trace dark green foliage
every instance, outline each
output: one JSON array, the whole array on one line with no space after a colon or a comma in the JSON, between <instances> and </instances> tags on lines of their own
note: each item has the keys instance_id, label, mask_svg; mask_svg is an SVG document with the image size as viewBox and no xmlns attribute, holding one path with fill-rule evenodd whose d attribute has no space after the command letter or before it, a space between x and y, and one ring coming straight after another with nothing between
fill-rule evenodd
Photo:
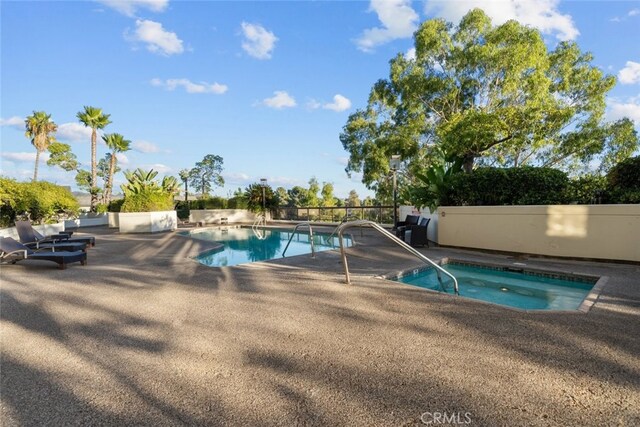
<instances>
[{"instance_id":1,"label":"dark green foliage","mask_svg":"<svg viewBox=\"0 0 640 427\"><path fill-rule=\"evenodd\" d=\"M227 208L230 209L247 209L248 207L248 203L247 199L243 196L234 196L236 197L229 198L227 201Z\"/></svg>"},{"instance_id":2,"label":"dark green foliage","mask_svg":"<svg viewBox=\"0 0 640 427\"><path fill-rule=\"evenodd\" d=\"M558 170L547 168L523 167L519 168L479 168L468 174L457 174L452 176L450 190L443 198L441 205L465 206L492 205L532 205L559 204L563 203L568 183L567 175L563 172Z\"/></svg>"},{"instance_id":3,"label":"dark green foliage","mask_svg":"<svg viewBox=\"0 0 640 427\"><path fill-rule=\"evenodd\" d=\"M120 212L125 199L119 199L115 200L112 200L108 205L108 212Z\"/></svg>"},{"instance_id":4,"label":"dark green foliage","mask_svg":"<svg viewBox=\"0 0 640 427\"><path fill-rule=\"evenodd\" d=\"M227 204L225 198L218 196L213 196L208 198L204 199L204 209L225 209Z\"/></svg>"},{"instance_id":5,"label":"dark green foliage","mask_svg":"<svg viewBox=\"0 0 640 427\"><path fill-rule=\"evenodd\" d=\"M605 177L600 175L584 175L570 180L566 190L565 197L566 202L572 204L593 204L608 203L608 192L607 181Z\"/></svg>"},{"instance_id":6,"label":"dark green foliage","mask_svg":"<svg viewBox=\"0 0 640 427\"><path fill-rule=\"evenodd\" d=\"M636 156L622 161L613 167L607 175L607 180L609 188L611 202L616 203L632 203L630 204L640 203L640 156Z\"/></svg>"},{"instance_id":7,"label":"dark green foliage","mask_svg":"<svg viewBox=\"0 0 640 427\"><path fill-rule=\"evenodd\" d=\"M173 195L161 192L141 191L142 192L127 195L120 209L121 212L142 212L163 211L174 210Z\"/></svg>"},{"instance_id":8,"label":"dark green foliage","mask_svg":"<svg viewBox=\"0 0 640 427\"><path fill-rule=\"evenodd\" d=\"M190 212L190 206L189 208L190 203L187 201L178 201L175 205L175 210L176 208L178 218L181 220L186 220L189 218Z\"/></svg>"},{"instance_id":9,"label":"dark green foliage","mask_svg":"<svg viewBox=\"0 0 640 427\"><path fill-rule=\"evenodd\" d=\"M268 185L264 187L261 185L256 183L251 185L245 189L245 197L247 201L247 208L253 212L261 212L263 208L263 190L264 188L265 204L267 210L278 208L278 199L272 188Z\"/></svg>"},{"instance_id":10,"label":"dark green foliage","mask_svg":"<svg viewBox=\"0 0 640 427\"><path fill-rule=\"evenodd\" d=\"M79 209L78 203L68 188L62 187L45 181L29 182L20 182L7 178L0 178L0 226L7 227L14 223L18 216L23 216L35 223L45 223L54 222L60 219L76 215Z\"/></svg>"}]
</instances>

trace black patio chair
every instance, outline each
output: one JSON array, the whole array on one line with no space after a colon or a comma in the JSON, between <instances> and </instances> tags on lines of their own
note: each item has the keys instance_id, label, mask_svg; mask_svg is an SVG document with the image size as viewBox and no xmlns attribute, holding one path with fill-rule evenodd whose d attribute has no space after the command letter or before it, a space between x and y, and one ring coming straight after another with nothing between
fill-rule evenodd
<instances>
[{"instance_id":1,"label":"black patio chair","mask_svg":"<svg viewBox=\"0 0 640 427\"><path fill-rule=\"evenodd\" d=\"M47 249L43 249L35 251L10 237L0 237L0 262L14 264L19 261L28 259L52 261L58 264L60 269L65 269L68 263L79 262L83 265L86 265L87 257L87 253L82 251L70 252L63 251L55 252Z\"/></svg>"},{"instance_id":2,"label":"black patio chair","mask_svg":"<svg viewBox=\"0 0 640 427\"><path fill-rule=\"evenodd\" d=\"M408 226L406 230L405 229L404 241L412 246L425 246L429 247L427 235L427 231L430 218L423 218L418 225L414 225Z\"/></svg>"},{"instance_id":3,"label":"black patio chair","mask_svg":"<svg viewBox=\"0 0 640 427\"><path fill-rule=\"evenodd\" d=\"M416 225L418 224L420 219L420 215L407 215L404 221L399 221L396 226L396 236L403 240L404 240L405 232L409 226Z\"/></svg>"}]
</instances>

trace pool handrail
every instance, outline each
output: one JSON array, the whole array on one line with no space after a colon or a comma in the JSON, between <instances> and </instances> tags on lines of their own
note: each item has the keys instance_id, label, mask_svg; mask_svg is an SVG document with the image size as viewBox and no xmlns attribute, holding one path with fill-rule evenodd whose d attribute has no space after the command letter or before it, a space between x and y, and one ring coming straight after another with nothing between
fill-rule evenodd
<instances>
[{"instance_id":1,"label":"pool handrail","mask_svg":"<svg viewBox=\"0 0 640 427\"><path fill-rule=\"evenodd\" d=\"M313 237L313 230L312 226L310 222L304 222L297 224L294 228L288 242L282 254L282 257L285 257L286 252L298 228L302 226L308 226L309 230L309 238L311 246L311 250L312 258L315 258L315 251Z\"/></svg>"},{"instance_id":2,"label":"pool handrail","mask_svg":"<svg viewBox=\"0 0 640 427\"><path fill-rule=\"evenodd\" d=\"M338 227L338 233L341 255L345 273L346 284L351 284L350 277L343 239L343 232L348 228L355 226L369 226L378 231L386 237L423 261L429 264L452 279L454 284L454 291L456 295L459 295L459 288L457 279L450 273L444 269L439 265L391 233L375 222L368 220L358 220L344 223Z\"/></svg>"}]
</instances>

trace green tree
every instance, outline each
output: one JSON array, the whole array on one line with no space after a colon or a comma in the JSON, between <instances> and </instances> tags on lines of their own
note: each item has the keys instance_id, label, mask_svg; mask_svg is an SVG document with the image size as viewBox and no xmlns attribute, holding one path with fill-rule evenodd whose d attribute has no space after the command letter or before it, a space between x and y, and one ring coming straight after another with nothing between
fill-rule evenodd
<instances>
[{"instance_id":1,"label":"green tree","mask_svg":"<svg viewBox=\"0 0 640 427\"><path fill-rule=\"evenodd\" d=\"M288 191L288 200L289 198L288 206L295 207L301 207L308 206L308 190L300 186L295 186Z\"/></svg>"},{"instance_id":2,"label":"green tree","mask_svg":"<svg viewBox=\"0 0 640 427\"><path fill-rule=\"evenodd\" d=\"M464 171L470 172L476 163L510 166L532 165L560 167L569 170L596 159L608 167L618 159L627 157L639 146L630 121L624 120L611 124L604 123L605 96L615 83L615 77L606 75L592 63L592 54L582 52L574 42L561 42L552 52L548 50L539 31L512 20L495 27L483 11L476 9L464 16L457 28L441 19L425 21L414 35L416 54L415 60L400 54L391 60L389 78L374 83L367 106L350 116L340 136L343 146L350 154L347 172L363 172L363 183L374 189L387 181L390 155L399 154L405 163L407 182L414 182L415 175L436 162L437 148L463 160Z\"/></svg>"},{"instance_id":3,"label":"green tree","mask_svg":"<svg viewBox=\"0 0 640 427\"><path fill-rule=\"evenodd\" d=\"M97 129L103 129L112 122L109 119L110 115L102 113L102 109L90 106L84 106L84 111L78 112L76 116L81 123L92 129L91 140L91 180L92 190L90 191L91 195L91 211L95 211L95 207L97 203L97 197L98 193L96 185L97 181Z\"/></svg>"},{"instance_id":4,"label":"green tree","mask_svg":"<svg viewBox=\"0 0 640 427\"><path fill-rule=\"evenodd\" d=\"M89 171L82 169L78 169L75 179L76 184L80 189L85 191L90 192L92 187L91 178L91 174Z\"/></svg>"},{"instance_id":5,"label":"green tree","mask_svg":"<svg viewBox=\"0 0 640 427\"><path fill-rule=\"evenodd\" d=\"M352 189L349 193L346 203L346 206L351 207L357 207L361 206L361 203L358 195L356 191Z\"/></svg>"},{"instance_id":6,"label":"green tree","mask_svg":"<svg viewBox=\"0 0 640 427\"><path fill-rule=\"evenodd\" d=\"M209 154L204 157L202 161L196 163L195 167L190 171L190 182L192 186L196 191L200 192L203 197L211 191L213 185L220 186L224 186L224 180L221 175L223 162L223 157L216 155Z\"/></svg>"},{"instance_id":7,"label":"green tree","mask_svg":"<svg viewBox=\"0 0 640 427\"><path fill-rule=\"evenodd\" d=\"M102 139L111 151L108 155L109 157L109 167L106 179L105 189L103 197L103 203L109 204L111 199L113 183L113 178L116 172L117 162L117 154L128 151L130 148L131 141L125 139L121 134L115 133L102 135Z\"/></svg>"},{"instance_id":8,"label":"green tree","mask_svg":"<svg viewBox=\"0 0 640 427\"><path fill-rule=\"evenodd\" d=\"M289 200L289 196L287 190L283 187L277 187L275 191L278 206L283 206L288 205Z\"/></svg>"},{"instance_id":9,"label":"green tree","mask_svg":"<svg viewBox=\"0 0 640 427\"><path fill-rule=\"evenodd\" d=\"M324 182L321 190L322 202L322 207L332 207L336 206L336 199L334 195L334 187L332 183L328 182Z\"/></svg>"},{"instance_id":10,"label":"green tree","mask_svg":"<svg viewBox=\"0 0 640 427\"><path fill-rule=\"evenodd\" d=\"M54 140L49 146L48 149L50 156L47 161L47 165L52 166L59 166L64 170L69 172L78 169L78 163L76 155L72 153L70 145L62 143Z\"/></svg>"},{"instance_id":11,"label":"green tree","mask_svg":"<svg viewBox=\"0 0 640 427\"><path fill-rule=\"evenodd\" d=\"M314 176L309 181L309 188L307 191L307 198L306 205L314 207L320 206L320 200L318 196L318 192L320 191L320 187L318 181Z\"/></svg>"},{"instance_id":12,"label":"green tree","mask_svg":"<svg viewBox=\"0 0 640 427\"><path fill-rule=\"evenodd\" d=\"M190 178L191 171L188 169L183 169L179 171L179 176L184 185L184 189L185 197L184 201L188 203L188 182Z\"/></svg>"},{"instance_id":13,"label":"green tree","mask_svg":"<svg viewBox=\"0 0 640 427\"><path fill-rule=\"evenodd\" d=\"M57 126L51 119L51 115L43 111L33 111L33 114L25 119L25 127L26 129L25 136L30 139L31 144L36 148L36 154L33 181L37 181L40 154L46 150L55 141L55 137L52 134L56 132Z\"/></svg>"},{"instance_id":14,"label":"green tree","mask_svg":"<svg viewBox=\"0 0 640 427\"><path fill-rule=\"evenodd\" d=\"M276 195L271 187L267 185L263 187L260 183L254 183L245 189L244 196L247 201L248 209L254 212L259 212L263 210L263 188L264 190L264 202L267 209L277 208L278 204Z\"/></svg>"}]
</instances>

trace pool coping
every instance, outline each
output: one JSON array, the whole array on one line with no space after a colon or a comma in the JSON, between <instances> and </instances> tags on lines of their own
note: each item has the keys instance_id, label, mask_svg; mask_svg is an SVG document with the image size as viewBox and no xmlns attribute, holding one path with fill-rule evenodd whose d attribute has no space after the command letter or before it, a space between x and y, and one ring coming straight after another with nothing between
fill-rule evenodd
<instances>
[{"instance_id":1,"label":"pool coping","mask_svg":"<svg viewBox=\"0 0 640 427\"><path fill-rule=\"evenodd\" d=\"M472 266L485 267L500 269L509 269L513 271L548 277L560 278L582 282L586 282L595 283L578 308L574 310L561 310L523 309L462 296L466 300L477 302L520 312L535 313L580 313L587 314L597 301L602 291L609 279L609 276L600 276L574 272L570 273L536 267L530 267L520 262L508 263L503 263L488 261L484 262L466 260L457 258L445 257L435 262L441 266L450 263L455 263ZM409 286L415 289L436 293L440 295L448 295L452 297L461 297L455 295L404 283L393 279L397 279L410 274L415 274L433 268L430 264L415 268L411 268L400 271L391 272L381 275L375 276L375 278L393 282L400 285Z\"/></svg>"}]
</instances>

